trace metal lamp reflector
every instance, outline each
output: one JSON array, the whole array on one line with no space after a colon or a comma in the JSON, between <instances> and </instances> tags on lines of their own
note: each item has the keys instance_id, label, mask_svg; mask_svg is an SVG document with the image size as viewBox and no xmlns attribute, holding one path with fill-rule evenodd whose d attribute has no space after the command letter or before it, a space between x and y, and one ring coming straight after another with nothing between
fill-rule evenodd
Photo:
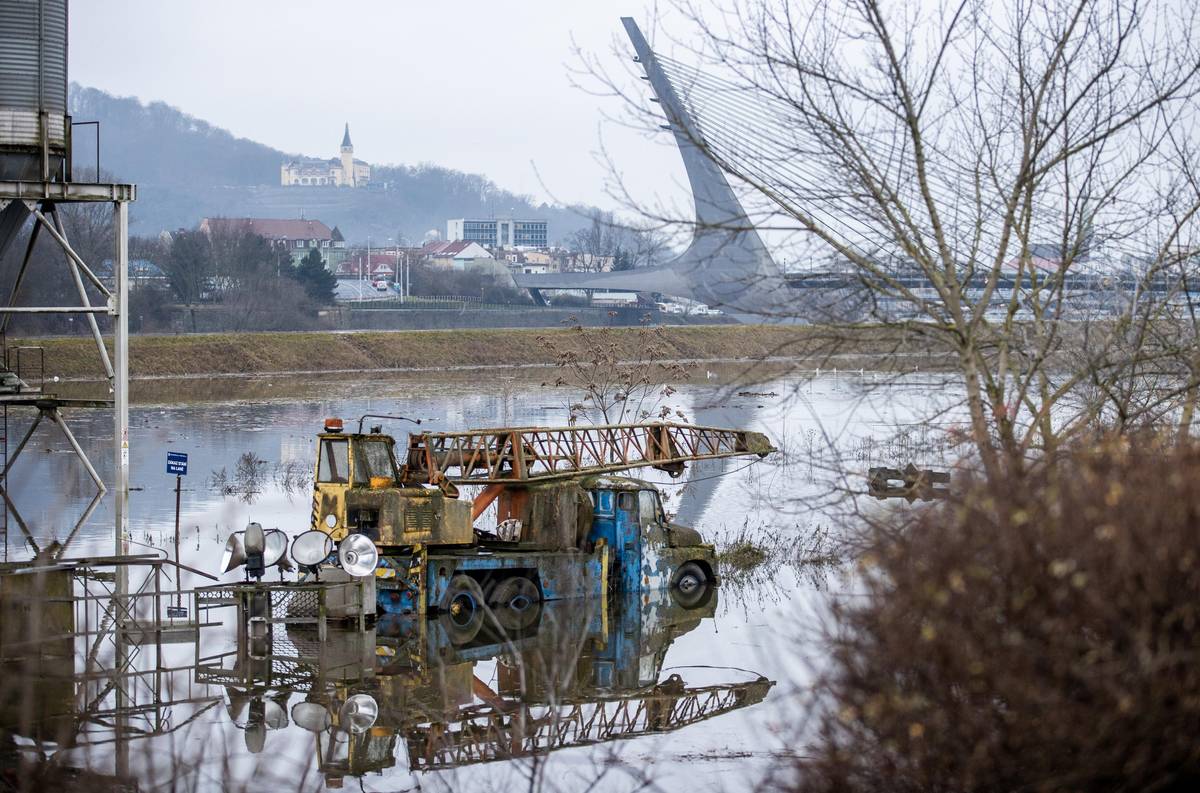
<instances>
[{"instance_id":1,"label":"metal lamp reflector","mask_svg":"<svg viewBox=\"0 0 1200 793\"><path fill-rule=\"evenodd\" d=\"M264 723L269 730L276 730L288 727L288 720L287 711L277 702L268 698L264 704Z\"/></svg>"},{"instance_id":2,"label":"metal lamp reflector","mask_svg":"<svg viewBox=\"0 0 1200 793\"><path fill-rule=\"evenodd\" d=\"M244 545L242 532L234 532L228 539L223 554L220 566L220 573L227 573L242 565L246 559L246 554Z\"/></svg>"},{"instance_id":3,"label":"metal lamp reflector","mask_svg":"<svg viewBox=\"0 0 1200 793\"><path fill-rule=\"evenodd\" d=\"M292 542L291 553L292 559L298 564L304 567L315 567L325 560L333 551L333 541L326 533L316 530L311 530L298 535Z\"/></svg>"},{"instance_id":4,"label":"metal lamp reflector","mask_svg":"<svg viewBox=\"0 0 1200 793\"><path fill-rule=\"evenodd\" d=\"M339 723L342 729L355 734L364 732L373 726L378 716L379 709L376 700L368 694L356 694L348 698L339 711Z\"/></svg>"},{"instance_id":5,"label":"metal lamp reflector","mask_svg":"<svg viewBox=\"0 0 1200 793\"><path fill-rule=\"evenodd\" d=\"M297 703L292 709L291 714L292 722L307 731L318 733L327 730L331 725L332 721L328 708L320 703L306 701Z\"/></svg>"},{"instance_id":6,"label":"metal lamp reflector","mask_svg":"<svg viewBox=\"0 0 1200 793\"><path fill-rule=\"evenodd\" d=\"M246 528L244 542L247 556L264 554L265 550L265 534L261 524L252 521Z\"/></svg>"},{"instance_id":7,"label":"metal lamp reflector","mask_svg":"<svg viewBox=\"0 0 1200 793\"><path fill-rule=\"evenodd\" d=\"M371 575L375 570L379 559L378 551L373 541L361 534L349 534L338 546L338 557L340 565L349 575L357 577Z\"/></svg>"},{"instance_id":8,"label":"metal lamp reflector","mask_svg":"<svg viewBox=\"0 0 1200 793\"><path fill-rule=\"evenodd\" d=\"M264 566L271 567L279 563L284 557L287 551L288 541L285 533L277 529L272 529L266 532L265 537Z\"/></svg>"}]
</instances>

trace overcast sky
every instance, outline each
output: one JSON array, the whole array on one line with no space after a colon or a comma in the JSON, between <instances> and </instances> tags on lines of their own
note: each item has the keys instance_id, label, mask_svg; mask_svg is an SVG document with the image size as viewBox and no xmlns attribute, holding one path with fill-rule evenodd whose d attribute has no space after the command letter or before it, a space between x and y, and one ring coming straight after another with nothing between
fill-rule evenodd
<instances>
[{"instance_id":1,"label":"overcast sky","mask_svg":"<svg viewBox=\"0 0 1200 793\"><path fill-rule=\"evenodd\" d=\"M454 2L359 0L77 0L71 4L70 78L118 95L162 101L239 135L288 151L315 156L336 156L344 122L350 122L356 157L372 163L432 163L486 175L506 189L567 202L584 201L612 208L616 204L604 194L608 168L596 160L601 142L641 200L663 199L672 204L685 197L680 160L664 133L651 137L603 120L621 112L620 100L596 98L572 86L568 68L579 65L572 43L624 70L612 51L615 42L631 54L618 17L634 15L651 39L652 0L627 0L619 4L581 0L458 0Z\"/></svg>"}]
</instances>

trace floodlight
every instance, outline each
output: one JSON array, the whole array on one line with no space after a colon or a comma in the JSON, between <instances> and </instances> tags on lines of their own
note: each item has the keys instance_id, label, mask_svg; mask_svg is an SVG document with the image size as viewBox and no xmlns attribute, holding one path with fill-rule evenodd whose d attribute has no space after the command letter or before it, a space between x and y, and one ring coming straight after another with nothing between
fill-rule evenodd
<instances>
[{"instance_id":1,"label":"floodlight","mask_svg":"<svg viewBox=\"0 0 1200 793\"><path fill-rule=\"evenodd\" d=\"M263 554L265 550L265 534L261 524L254 522L249 523L245 532L245 546L247 555Z\"/></svg>"},{"instance_id":2,"label":"floodlight","mask_svg":"<svg viewBox=\"0 0 1200 793\"><path fill-rule=\"evenodd\" d=\"M373 726L378 716L379 709L376 700L368 694L357 694L349 697L339 710L339 723L342 729L355 734L364 732Z\"/></svg>"},{"instance_id":3,"label":"floodlight","mask_svg":"<svg viewBox=\"0 0 1200 793\"><path fill-rule=\"evenodd\" d=\"M261 525L256 522L250 522L247 527L244 538L246 559L247 576L261 578L265 571L264 556L266 546L265 535Z\"/></svg>"},{"instance_id":4,"label":"floodlight","mask_svg":"<svg viewBox=\"0 0 1200 793\"><path fill-rule=\"evenodd\" d=\"M342 540L338 547L338 558L340 566L350 575L356 577L366 576L373 573L377 565L379 556L378 551L373 541L361 534L356 533L349 535Z\"/></svg>"},{"instance_id":5,"label":"floodlight","mask_svg":"<svg viewBox=\"0 0 1200 793\"><path fill-rule=\"evenodd\" d=\"M264 567L271 567L280 563L284 558L287 551L287 538L286 534L278 529L271 529L265 533Z\"/></svg>"},{"instance_id":6,"label":"floodlight","mask_svg":"<svg viewBox=\"0 0 1200 793\"><path fill-rule=\"evenodd\" d=\"M227 714L232 722L236 724L244 720L251 698L249 694L234 687L227 686L225 691L226 697L226 701L225 705Z\"/></svg>"},{"instance_id":7,"label":"floodlight","mask_svg":"<svg viewBox=\"0 0 1200 793\"><path fill-rule=\"evenodd\" d=\"M297 536L292 542L291 553L292 558L300 567L312 569L317 567L333 552L334 546L333 542L329 535L319 530L309 530Z\"/></svg>"},{"instance_id":8,"label":"floodlight","mask_svg":"<svg viewBox=\"0 0 1200 793\"><path fill-rule=\"evenodd\" d=\"M224 550L220 568L221 573L227 573L242 565L246 559L246 554L241 532L234 532L228 539Z\"/></svg>"},{"instance_id":9,"label":"floodlight","mask_svg":"<svg viewBox=\"0 0 1200 793\"><path fill-rule=\"evenodd\" d=\"M331 717L328 709L325 705L315 702L303 701L292 707L291 718L295 724L305 730L316 733L323 732L331 726Z\"/></svg>"},{"instance_id":10,"label":"floodlight","mask_svg":"<svg viewBox=\"0 0 1200 793\"><path fill-rule=\"evenodd\" d=\"M262 752L265 746L267 726L262 723L248 724L244 732L244 742L247 750L251 753L257 754Z\"/></svg>"},{"instance_id":11,"label":"floodlight","mask_svg":"<svg viewBox=\"0 0 1200 793\"><path fill-rule=\"evenodd\" d=\"M270 730L276 730L288 727L288 720L287 711L277 702L271 699L266 699L264 703L264 713L263 720L266 726Z\"/></svg>"}]
</instances>

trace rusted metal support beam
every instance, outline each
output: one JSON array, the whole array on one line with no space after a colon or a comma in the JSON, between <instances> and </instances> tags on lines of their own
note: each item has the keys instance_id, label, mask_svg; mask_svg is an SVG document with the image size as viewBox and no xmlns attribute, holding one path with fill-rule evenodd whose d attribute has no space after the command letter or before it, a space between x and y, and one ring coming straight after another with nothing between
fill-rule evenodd
<instances>
[{"instance_id":1,"label":"rusted metal support beam","mask_svg":"<svg viewBox=\"0 0 1200 793\"><path fill-rule=\"evenodd\" d=\"M104 493L107 489L103 481L93 466L77 440L56 408L49 411L43 411L61 430L76 455L98 488L99 492Z\"/></svg>"},{"instance_id":2,"label":"rusted metal support beam","mask_svg":"<svg viewBox=\"0 0 1200 793\"><path fill-rule=\"evenodd\" d=\"M473 523L497 499L504 490L505 486L500 484L489 484L473 500L471 519Z\"/></svg>"},{"instance_id":3,"label":"rusted metal support beam","mask_svg":"<svg viewBox=\"0 0 1200 793\"><path fill-rule=\"evenodd\" d=\"M66 255L88 278L106 298L111 298L112 294L109 290L91 270L79 255L74 251L65 235L61 221L56 210L50 209L55 215L57 227L39 210L32 211L35 217L47 230L63 250Z\"/></svg>"},{"instance_id":4,"label":"rusted metal support beam","mask_svg":"<svg viewBox=\"0 0 1200 793\"><path fill-rule=\"evenodd\" d=\"M67 255L67 265L83 305L90 305L90 300L81 276L81 271L87 274L106 297L111 298L111 294L74 251L69 244L61 217L52 204L51 209L54 216L54 221L57 232L55 236ZM88 313L86 318L95 341L106 376L111 383L114 372L101 332L94 314ZM45 221L45 217L40 213L35 212L40 221Z\"/></svg>"}]
</instances>

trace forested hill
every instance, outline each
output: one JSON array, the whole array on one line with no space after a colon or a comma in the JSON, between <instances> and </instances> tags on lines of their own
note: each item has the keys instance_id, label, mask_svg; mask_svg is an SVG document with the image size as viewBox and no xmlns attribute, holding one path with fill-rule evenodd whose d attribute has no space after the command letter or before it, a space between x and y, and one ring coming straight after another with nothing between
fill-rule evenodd
<instances>
[{"instance_id":1,"label":"forested hill","mask_svg":"<svg viewBox=\"0 0 1200 793\"><path fill-rule=\"evenodd\" d=\"M452 217L506 215L549 220L549 238L555 242L589 223L585 216L591 209L534 204L529 198L502 190L485 177L433 165L383 166L373 162L372 188L352 190L322 187L279 187L280 165L294 155L240 137L160 102L147 103L72 84L69 107L75 122L100 121L101 170L115 179L138 184L138 199L131 209L131 233L147 236L166 230L195 226L203 216L304 217L339 226L350 242L393 237L399 232L415 243L431 228L445 234L446 220ZM87 167L95 160L93 127L76 127L74 148L76 169Z\"/></svg>"}]
</instances>

